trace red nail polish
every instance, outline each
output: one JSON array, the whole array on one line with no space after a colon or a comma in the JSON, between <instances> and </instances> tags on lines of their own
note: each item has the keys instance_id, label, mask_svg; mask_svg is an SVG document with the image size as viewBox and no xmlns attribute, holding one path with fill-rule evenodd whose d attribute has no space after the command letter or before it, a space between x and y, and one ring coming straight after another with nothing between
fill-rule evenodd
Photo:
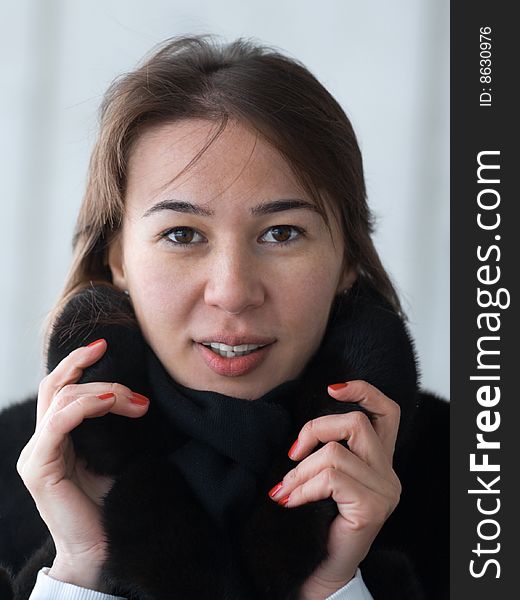
<instances>
[{"instance_id":1,"label":"red nail polish","mask_svg":"<svg viewBox=\"0 0 520 600\"><path fill-rule=\"evenodd\" d=\"M278 501L278 504L282 506L286 506L289 500L290 496L291 495L286 495Z\"/></svg>"},{"instance_id":2,"label":"red nail polish","mask_svg":"<svg viewBox=\"0 0 520 600\"><path fill-rule=\"evenodd\" d=\"M108 392L110 393L106 393L98 395L97 394L97 398L101 399L102 400L108 399L114 397L115 395L116 394L112 393Z\"/></svg>"},{"instance_id":3,"label":"red nail polish","mask_svg":"<svg viewBox=\"0 0 520 600\"><path fill-rule=\"evenodd\" d=\"M149 399L145 396L135 392L133 392L131 397L130 398L131 402L135 404L143 406L148 404L149 403Z\"/></svg>"},{"instance_id":4,"label":"red nail polish","mask_svg":"<svg viewBox=\"0 0 520 600\"><path fill-rule=\"evenodd\" d=\"M88 344L87 347L91 347L100 343L104 341L104 338L100 338L100 339L94 341Z\"/></svg>"},{"instance_id":5,"label":"red nail polish","mask_svg":"<svg viewBox=\"0 0 520 600\"><path fill-rule=\"evenodd\" d=\"M280 482L274 486L268 493L271 498L274 498L276 495L280 490L282 488L283 482Z\"/></svg>"},{"instance_id":6,"label":"red nail polish","mask_svg":"<svg viewBox=\"0 0 520 600\"><path fill-rule=\"evenodd\" d=\"M342 389L343 389L348 386L348 383L346 382L344 383L340 383L329 385L328 387L335 391Z\"/></svg>"},{"instance_id":7,"label":"red nail polish","mask_svg":"<svg viewBox=\"0 0 520 600\"><path fill-rule=\"evenodd\" d=\"M288 452L288 456L292 459L293 455L296 451L298 444L298 438L293 444L289 450Z\"/></svg>"}]
</instances>

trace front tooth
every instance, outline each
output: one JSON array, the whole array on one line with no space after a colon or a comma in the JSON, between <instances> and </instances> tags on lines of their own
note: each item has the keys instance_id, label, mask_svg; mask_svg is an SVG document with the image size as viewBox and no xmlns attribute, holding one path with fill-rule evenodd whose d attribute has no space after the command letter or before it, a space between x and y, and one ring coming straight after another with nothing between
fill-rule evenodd
<instances>
[{"instance_id":1,"label":"front tooth","mask_svg":"<svg viewBox=\"0 0 520 600\"><path fill-rule=\"evenodd\" d=\"M262 347L261 345L253 344L244 344L236 346L230 346L223 343L215 342L209 343L202 343L206 346L209 346L215 350L218 350L224 352L234 352L235 354L239 352L248 352Z\"/></svg>"}]
</instances>

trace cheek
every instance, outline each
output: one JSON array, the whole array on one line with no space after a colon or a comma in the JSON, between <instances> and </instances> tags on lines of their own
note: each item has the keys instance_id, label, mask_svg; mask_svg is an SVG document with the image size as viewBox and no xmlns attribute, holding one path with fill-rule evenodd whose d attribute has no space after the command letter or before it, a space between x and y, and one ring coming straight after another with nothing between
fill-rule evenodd
<instances>
[{"instance_id":1,"label":"cheek","mask_svg":"<svg viewBox=\"0 0 520 600\"><path fill-rule=\"evenodd\" d=\"M311 254L306 254L298 264L294 263L287 271L285 275L288 282L291 281L291 288L287 290L294 296L294 291L305 304L315 305L320 308L325 305L330 301L336 290L339 278L340 259L327 248L323 249L318 249Z\"/></svg>"},{"instance_id":2,"label":"cheek","mask_svg":"<svg viewBox=\"0 0 520 600\"><path fill-rule=\"evenodd\" d=\"M285 315L285 322L292 335L291 336L295 351L302 353L302 345L309 353L318 346L324 333L333 299L336 292L340 266L339 262L329 255L321 256L317 254L313 260L307 260L303 262L301 268L294 267L288 275L280 293L278 301L281 313Z\"/></svg>"},{"instance_id":3,"label":"cheek","mask_svg":"<svg viewBox=\"0 0 520 600\"><path fill-rule=\"evenodd\" d=\"M177 330L193 300L193 292L188 279L175 271L167 260L157 260L157 256L151 257L145 252L129 254L125 262L128 284L131 291L131 298L138 321L145 337L151 345L156 346L153 342L165 338L171 339L172 332ZM167 322L168 328L164 327Z\"/></svg>"}]
</instances>

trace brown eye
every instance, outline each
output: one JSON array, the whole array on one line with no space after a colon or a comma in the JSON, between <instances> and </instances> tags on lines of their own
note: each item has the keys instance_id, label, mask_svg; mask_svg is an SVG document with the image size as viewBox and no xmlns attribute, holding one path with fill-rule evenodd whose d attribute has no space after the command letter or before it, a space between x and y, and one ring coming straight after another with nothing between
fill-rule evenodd
<instances>
[{"instance_id":1,"label":"brown eye","mask_svg":"<svg viewBox=\"0 0 520 600\"><path fill-rule=\"evenodd\" d=\"M284 242L289 240L291 236L290 235L290 228L286 226L277 226L279 227L275 227L271 230L273 231L273 235L278 242Z\"/></svg>"},{"instance_id":2,"label":"brown eye","mask_svg":"<svg viewBox=\"0 0 520 600\"><path fill-rule=\"evenodd\" d=\"M272 227L265 233L263 237L268 243L276 244L280 245L293 242L304 236L304 230L298 227L289 225L279 225ZM272 239L265 239L267 236L271 236Z\"/></svg>"},{"instance_id":3,"label":"brown eye","mask_svg":"<svg viewBox=\"0 0 520 600\"><path fill-rule=\"evenodd\" d=\"M190 243L193 239L195 233L193 229L185 227L181 227L170 230L171 231L167 232L166 237L175 243L181 244L185 244Z\"/></svg>"}]
</instances>

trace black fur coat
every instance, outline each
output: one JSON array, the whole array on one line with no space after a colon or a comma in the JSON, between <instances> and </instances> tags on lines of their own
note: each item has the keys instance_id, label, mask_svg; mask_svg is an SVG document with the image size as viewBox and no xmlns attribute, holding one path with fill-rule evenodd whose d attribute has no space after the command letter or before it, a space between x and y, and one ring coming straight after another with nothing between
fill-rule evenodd
<instances>
[{"instance_id":1,"label":"black fur coat","mask_svg":"<svg viewBox=\"0 0 520 600\"><path fill-rule=\"evenodd\" d=\"M417 387L416 363L411 339L403 322L379 295L358 282L347 295L336 298L323 342L300 378L302 392L286 447L276 455L263 481L249 515L233 542L233 554L239 561L238 569L251 588L239 595L230 584L229 548L183 480L166 460L163 440L176 434L165 429L165 420L152 401L146 416L134 420L110 414L83 422L72 434L77 454L86 457L91 470L113 476L116 481L104 500L103 515L109 550L102 574L110 592L134 600L197 599L234 600L297 600L298 589L326 555L327 528L338 511L330 499L286 510L269 499L266 492L295 465L286 455L289 446L306 420L325 414L344 412L350 405L333 400L325 391L328 384L363 378L400 404L402 416L393 466L403 486L400 504L385 524L360 567L367 586L375 600L441 600L449 598L449 403ZM27 599L33 587L39 568L52 565L54 544L15 468L19 454L35 429L36 397L6 408L0 414L0 598ZM144 344L127 298L104 286L87 289L69 303L54 329L47 358L50 370L75 347L105 336L112 351L85 372L81 381L116 381L149 396L143 357Z\"/></svg>"}]
</instances>

